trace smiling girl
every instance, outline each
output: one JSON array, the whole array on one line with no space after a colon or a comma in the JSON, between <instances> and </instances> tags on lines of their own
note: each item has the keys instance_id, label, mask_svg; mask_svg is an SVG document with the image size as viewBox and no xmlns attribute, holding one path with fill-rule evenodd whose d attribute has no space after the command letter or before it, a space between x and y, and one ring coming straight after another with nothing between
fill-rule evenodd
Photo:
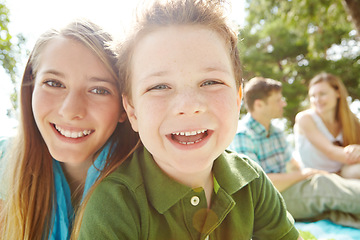
<instances>
[{"instance_id":1,"label":"smiling girl","mask_svg":"<svg viewBox=\"0 0 360 240\"><path fill-rule=\"evenodd\" d=\"M348 95L346 88L340 79L332 74L324 73L320 73L313 78L310 82L309 89L309 95L311 108L297 114L294 129L297 150L305 167L320 169L330 172L338 173L345 178L360 178L360 122L356 115L351 112L347 99Z\"/></svg>"},{"instance_id":2,"label":"smiling girl","mask_svg":"<svg viewBox=\"0 0 360 240\"><path fill-rule=\"evenodd\" d=\"M137 142L137 136L132 132L121 104L121 94L114 54L106 47L111 37L98 26L88 21L74 21L61 30L51 30L43 34L38 40L29 58L21 84L21 116L18 135L7 144L4 162L8 163L1 187L2 205L0 223L0 239L68 239L75 211L87 191L101 174L107 174L114 164L124 159Z\"/></svg>"}]
</instances>

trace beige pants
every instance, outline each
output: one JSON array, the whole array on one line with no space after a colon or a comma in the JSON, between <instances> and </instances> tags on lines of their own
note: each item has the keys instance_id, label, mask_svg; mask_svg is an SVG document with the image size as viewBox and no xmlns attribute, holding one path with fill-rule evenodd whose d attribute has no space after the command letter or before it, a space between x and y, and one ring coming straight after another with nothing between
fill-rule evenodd
<instances>
[{"instance_id":1,"label":"beige pants","mask_svg":"<svg viewBox=\"0 0 360 240\"><path fill-rule=\"evenodd\" d=\"M286 203L288 211L291 213L296 220L308 220L313 221L323 219L328 219L337 224L358 228L360 229L360 180L356 179L345 179L335 174L329 174L325 175L315 175L310 179L299 182L281 193Z\"/></svg>"}]
</instances>

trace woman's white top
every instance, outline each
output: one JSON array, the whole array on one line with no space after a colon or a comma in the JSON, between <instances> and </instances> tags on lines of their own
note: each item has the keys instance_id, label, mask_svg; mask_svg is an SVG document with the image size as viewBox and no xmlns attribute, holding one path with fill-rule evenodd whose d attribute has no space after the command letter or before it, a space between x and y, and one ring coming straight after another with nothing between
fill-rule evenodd
<instances>
[{"instance_id":1,"label":"woman's white top","mask_svg":"<svg viewBox=\"0 0 360 240\"><path fill-rule=\"evenodd\" d=\"M295 132L295 148L305 168L311 168L323 170L330 172L337 172L341 170L343 164L339 162L329 158L325 155L319 150L307 139L305 135L300 134ZM320 117L316 113L314 110L308 110L317 127L324 136L332 142L338 141L343 144L343 136L341 131L338 136L334 137L329 131Z\"/></svg>"}]
</instances>

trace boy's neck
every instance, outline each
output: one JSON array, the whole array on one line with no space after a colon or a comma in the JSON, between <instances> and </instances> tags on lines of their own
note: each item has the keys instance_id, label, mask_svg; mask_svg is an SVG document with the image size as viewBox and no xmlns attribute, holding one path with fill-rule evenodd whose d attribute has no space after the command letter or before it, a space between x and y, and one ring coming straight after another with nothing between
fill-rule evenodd
<instances>
[{"instance_id":1,"label":"boy's neck","mask_svg":"<svg viewBox=\"0 0 360 240\"><path fill-rule=\"evenodd\" d=\"M210 170L196 173L192 173L188 174L181 173L177 174L177 176L173 174L173 175L169 176L173 178L177 181L192 188L198 188L200 187L204 189L205 194L207 201L208 208L210 205L212 194L214 187L213 174L211 168Z\"/></svg>"}]
</instances>

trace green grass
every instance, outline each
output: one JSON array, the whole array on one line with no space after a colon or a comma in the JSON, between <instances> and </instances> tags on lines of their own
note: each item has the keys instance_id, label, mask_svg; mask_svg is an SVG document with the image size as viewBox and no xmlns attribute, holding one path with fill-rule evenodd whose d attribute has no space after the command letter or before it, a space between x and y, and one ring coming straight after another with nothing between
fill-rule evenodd
<instances>
[{"instance_id":1,"label":"green grass","mask_svg":"<svg viewBox=\"0 0 360 240\"><path fill-rule=\"evenodd\" d=\"M313 236L310 232L304 231L299 230L301 237L305 240L317 240L317 238Z\"/></svg>"},{"instance_id":2,"label":"green grass","mask_svg":"<svg viewBox=\"0 0 360 240\"><path fill-rule=\"evenodd\" d=\"M317 238L311 234L311 233L307 231L303 231L299 230L301 237L305 240L317 240ZM335 240L333 239L327 239L330 240Z\"/></svg>"}]
</instances>

